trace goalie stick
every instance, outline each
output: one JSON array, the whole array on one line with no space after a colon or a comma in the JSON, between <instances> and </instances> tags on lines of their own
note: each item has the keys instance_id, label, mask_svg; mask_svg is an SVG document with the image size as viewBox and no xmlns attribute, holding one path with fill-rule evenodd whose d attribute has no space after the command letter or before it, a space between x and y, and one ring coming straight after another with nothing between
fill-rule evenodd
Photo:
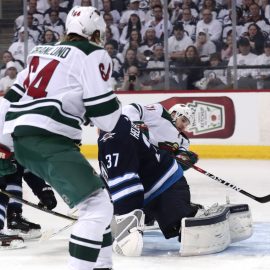
<instances>
[{"instance_id":1,"label":"goalie stick","mask_svg":"<svg viewBox=\"0 0 270 270\"><path fill-rule=\"evenodd\" d=\"M39 206L33 203L18 197L8 192L4 191L1 189L0 188L0 193L1 193L9 197L10 198L14 199L16 201L32 207L45 212L49 214L50 214L63 218L70 220L74 220L73 221L77 220L77 218L70 216L65 215L51 210L49 210L45 208Z\"/></svg>"},{"instance_id":2,"label":"goalie stick","mask_svg":"<svg viewBox=\"0 0 270 270\"><path fill-rule=\"evenodd\" d=\"M216 176L209 172L195 165L189 163L179 158L176 158L176 160L185 165L189 166L195 170L203 174L220 183L242 194L260 203L266 203L270 201L270 195L267 195L262 197L258 197L238 187L237 186L226 181L217 176Z\"/></svg>"}]
</instances>

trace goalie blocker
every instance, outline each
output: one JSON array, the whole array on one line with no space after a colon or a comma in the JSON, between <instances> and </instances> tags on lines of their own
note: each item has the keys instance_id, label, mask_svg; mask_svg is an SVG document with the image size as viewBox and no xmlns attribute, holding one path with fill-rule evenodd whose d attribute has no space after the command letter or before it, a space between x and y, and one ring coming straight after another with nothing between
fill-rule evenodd
<instances>
[{"instance_id":1,"label":"goalie blocker","mask_svg":"<svg viewBox=\"0 0 270 270\"><path fill-rule=\"evenodd\" d=\"M231 243L244 240L250 237L253 232L251 214L248 204L241 204L237 205L227 204L220 206L216 205L208 210L204 210L202 214L198 213L195 218L183 218L181 226L181 241L180 256L188 256L203 255L215 253L225 250Z\"/></svg>"}]
</instances>

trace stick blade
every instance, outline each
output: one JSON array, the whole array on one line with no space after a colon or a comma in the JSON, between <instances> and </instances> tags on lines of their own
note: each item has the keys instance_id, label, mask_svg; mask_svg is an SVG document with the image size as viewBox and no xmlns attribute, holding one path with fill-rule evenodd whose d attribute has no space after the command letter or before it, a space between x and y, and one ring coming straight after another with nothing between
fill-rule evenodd
<instances>
[{"instance_id":1,"label":"stick blade","mask_svg":"<svg viewBox=\"0 0 270 270\"><path fill-rule=\"evenodd\" d=\"M266 196L257 198L257 201L261 203L265 203L270 202L270 195L268 195Z\"/></svg>"}]
</instances>

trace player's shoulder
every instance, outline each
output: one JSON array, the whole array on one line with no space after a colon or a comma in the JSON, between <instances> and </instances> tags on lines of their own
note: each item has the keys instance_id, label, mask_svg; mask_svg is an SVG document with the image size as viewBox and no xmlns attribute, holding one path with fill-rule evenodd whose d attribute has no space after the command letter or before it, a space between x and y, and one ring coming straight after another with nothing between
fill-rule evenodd
<instances>
[{"instance_id":1,"label":"player's shoulder","mask_svg":"<svg viewBox=\"0 0 270 270\"><path fill-rule=\"evenodd\" d=\"M86 40L82 40L78 41L64 41L57 44L59 45L70 46L76 48L82 52L86 55L90 55L92 53L96 51L103 50L104 52L104 48L88 41Z\"/></svg>"}]
</instances>

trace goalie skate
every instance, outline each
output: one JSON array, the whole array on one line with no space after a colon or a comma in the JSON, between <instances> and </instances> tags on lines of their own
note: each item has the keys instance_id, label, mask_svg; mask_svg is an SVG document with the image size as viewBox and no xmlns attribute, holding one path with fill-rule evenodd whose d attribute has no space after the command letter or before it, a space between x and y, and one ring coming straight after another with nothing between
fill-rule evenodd
<instances>
[{"instance_id":1,"label":"goalie skate","mask_svg":"<svg viewBox=\"0 0 270 270\"><path fill-rule=\"evenodd\" d=\"M23 248L25 247L24 240L22 238L15 235L12 236L1 233L0 234L0 250L16 249Z\"/></svg>"}]
</instances>

